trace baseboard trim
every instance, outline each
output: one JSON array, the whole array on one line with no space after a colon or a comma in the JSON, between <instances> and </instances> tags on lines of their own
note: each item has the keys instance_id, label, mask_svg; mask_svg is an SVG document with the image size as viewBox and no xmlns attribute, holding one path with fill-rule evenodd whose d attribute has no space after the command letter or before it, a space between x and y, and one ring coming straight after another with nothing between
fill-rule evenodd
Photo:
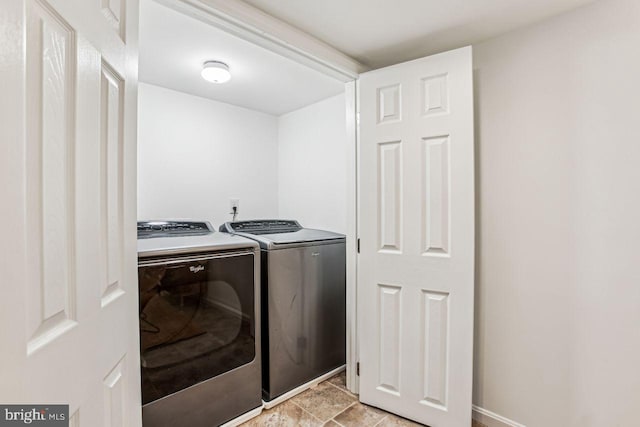
<instances>
[{"instance_id":1,"label":"baseboard trim","mask_svg":"<svg viewBox=\"0 0 640 427\"><path fill-rule=\"evenodd\" d=\"M235 427L247 421L260 415L264 408L264 403L262 405L250 411L243 414L236 418L221 425L220 427Z\"/></svg>"},{"instance_id":2,"label":"baseboard trim","mask_svg":"<svg viewBox=\"0 0 640 427\"><path fill-rule=\"evenodd\" d=\"M495 413L488 410L472 404L472 409L473 419L488 427L526 427L524 425L514 421Z\"/></svg>"},{"instance_id":3,"label":"baseboard trim","mask_svg":"<svg viewBox=\"0 0 640 427\"><path fill-rule=\"evenodd\" d=\"M339 367L296 388L270 401L263 401L265 409L270 409L304 391L315 386L324 381L341 372L346 369L346 365L342 365L344 366Z\"/></svg>"}]
</instances>

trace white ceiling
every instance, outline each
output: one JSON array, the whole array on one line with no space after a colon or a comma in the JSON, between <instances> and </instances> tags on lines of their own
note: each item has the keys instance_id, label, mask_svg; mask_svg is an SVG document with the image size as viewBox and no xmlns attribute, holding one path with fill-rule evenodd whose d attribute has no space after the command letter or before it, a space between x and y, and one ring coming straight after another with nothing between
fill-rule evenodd
<instances>
[{"instance_id":1,"label":"white ceiling","mask_svg":"<svg viewBox=\"0 0 640 427\"><path fill-rule=\"evenodd\" d=\"M372 69L479 42L595 1L590 0L292 0L242 0L247 3L323 41ZM317 71L218 29L194 18L175 11L151 0L142 0L140 19L140 81L276 115L280 115L337 94L345 90L342 83ZM225 85L210 84L200 77L201 64L207 60L219 60L230 64L233 79Z\"/></svg>"},{"instance_id":2,"label":"white ceiling","mask_svg":"<svg viewBox=\"0 0 640 427\"><path fill-rule=\"evenodd\" d=\"M316 37L371 68L376 68L479 42L594 1L588 0L343 0L243 0L248 3Z\"/></svg>"},{"instance_id":3,"label":"white ceiling","mask_svg":"<svg viewBox=\"0 0 640 427\"><path fill-rule=\"evenodd\" d=\"M179 13L151 0L142 0L140 15L140 43L139 76L140 81L276 115L280 115L340 93L344 90L344 84L317 71L224 32L191 17ZM207 60L219 60L227 63L232 73L232 81L221 85L206 82L200 75L202 63Z\"/></svg>"}]
</instances>

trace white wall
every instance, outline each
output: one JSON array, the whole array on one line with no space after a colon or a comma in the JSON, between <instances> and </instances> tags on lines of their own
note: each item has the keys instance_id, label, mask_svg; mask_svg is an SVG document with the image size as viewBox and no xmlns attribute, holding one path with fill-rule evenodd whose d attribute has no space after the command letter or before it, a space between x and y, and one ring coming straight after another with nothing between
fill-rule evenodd
<instances>
[{"instance_id":1,"label":"white wall","mask_svg":"<svg viewBox=\"0 0 640 427\"><path fill-rule=\"evenodd\" d=\"M279 117L278 124L278 161L279 169L278 180L280 217L298 219L303 226L311 228L320 228L342 233L346 233L347 182L346 159L347 151L346 112L345 95L341 94Z\"/></svg>"},{"instance_id":2,"label":"white wall","mask_svg":"<svg viewBox=\"0 0 640 427\"><path fill-rule=\"evenodd\" d=\"M140 84L139 92L138 155L138 215L139 219L180 218L208 219L215 227L231 218L229 198L240 198L240 218L276 217L278 213L278 190L277 117L147 84Z\"/></svg>"},{"instance_id":3,"label":"white wall","mask_svg":"<svg viewBox=\"0 0 640 427\"><path fill-rule=\"evenodd\" d=\"M636 0L602 1L531 27L475 46L478 219L476 329L474 403L530 427L577 426L639 426L640 390L640 108L640 3Z\"/></svg>"}]
</instances>

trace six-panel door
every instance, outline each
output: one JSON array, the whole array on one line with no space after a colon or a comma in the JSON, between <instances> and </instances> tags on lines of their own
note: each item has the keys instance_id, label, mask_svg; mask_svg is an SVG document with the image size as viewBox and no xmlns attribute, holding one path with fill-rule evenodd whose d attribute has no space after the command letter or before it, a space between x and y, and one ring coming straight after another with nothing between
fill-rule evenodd
<instances>
[{"instance_id":1,"label":"six-panel door","mask_svg":"<svg viewBox=\"0 0 640 427\"><path fill-rule=\"evenodd\" d=\"M362 74L359 82L360 134L359 235L362 247L358 262L358 308L360 355L360 398L364 402L435 427L471 425L474 232L473 108L471 48L465 48Z\"/></svg>"}]
</instances>

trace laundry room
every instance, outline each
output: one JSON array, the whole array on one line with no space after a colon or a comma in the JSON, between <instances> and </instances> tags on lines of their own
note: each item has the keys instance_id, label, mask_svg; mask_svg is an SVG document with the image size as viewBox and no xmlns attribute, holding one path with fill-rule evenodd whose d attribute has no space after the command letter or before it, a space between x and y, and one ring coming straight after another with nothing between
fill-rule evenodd
<instances>
[{"instance_id":1,"label":"laundry room","mask_svg":"<svg viewBox=\"0 0 640 427\"><path fill-rule=\"evenodd\" d=\"M349 139L346 77L312 67L229 32L205 16L179 2L142 0L140 4L140 43L138 105L138 235L142 408L144 425L160 427L186 422L192 425L217 424L250 417L345 371L346 360L346 238L348 218L348 158L355 150L354 138ZM229 388L237 391L212 403L211 396L223 396Z\"/></svg>"},{"instance_id":2,"label":"laundry room","mask_svg":"<svg viewBox=\"0 0 640 427\"><path fill-rule=\"evenodd\" d=\"M2 205L0 340L0 425L98 427L637 427L640 402L640 222L640 120L640 0L613 0L5 0L0 2L0 198Z\"/></svg>"}]
</instances>

